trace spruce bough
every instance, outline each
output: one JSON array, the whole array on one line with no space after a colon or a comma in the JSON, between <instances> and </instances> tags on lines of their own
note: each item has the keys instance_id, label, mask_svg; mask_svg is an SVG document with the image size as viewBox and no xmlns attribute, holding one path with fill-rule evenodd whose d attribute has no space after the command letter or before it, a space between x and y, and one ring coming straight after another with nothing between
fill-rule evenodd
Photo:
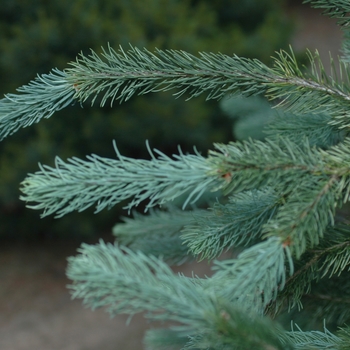
<instances>
[{"instance_id":1,"label":"spruce bough","mask_svg":"<svg viewBox=\"0 0 350 350\"><path fill-rule=\"evenodd\" d=\"M97 212L130 198L126 207L129 211L145 202L147 215L135 214L113 228L116 244L82 245L77 256L70 258L67 272L73 297L82 298L91 308L106 307L111 314L144 312L150 320L171 321L169 328L149 330L144 338L147 349L350 349L350 315L349 292L350 227L339 211L350 195L350 140L347 135L350 122L350 62L349 2L341 0L305 1L323 9L327 15L337 18L345 33L343 52L337 71L333 61L331 74L327 75L317 53L307 53L311 63L308 69L299 66L292 50L277 52L272 68L256 60L203 52L196 56L176 50L150 52L135 48L114 50L109 47L99 55L93 52L88 56L81 55L64 71L55 70L36 79L0 101L0 139L53 114L77 101L103 104L126 101L134 95L174 89L176 95L192 98L204 93L211 99L218 99L233 94L266 96L280 113L267 129L268 137L263 141L251 140L215 145L206 158L198 153L169 156L149 147L150 160L133 159L120 154L115 143L116 159L108 159L93 155L84 160L73 158L64 161L58 157L53 167L41 165L39 171L28 176L21 184L22 198L31 208L42 210L42 216L53 214L60 217L74 210L82 211L94 205ZM299 308L325 322L324 330L305 331L293 323L291 331L282 326L272 317ZM214 260L213 277L203 279L175 274L168 265L194 259ZM216 261L223 251L240 249L237 257ZM198 203L209 197L210 209L199 209Z\"/></svg>"}]
</instances>

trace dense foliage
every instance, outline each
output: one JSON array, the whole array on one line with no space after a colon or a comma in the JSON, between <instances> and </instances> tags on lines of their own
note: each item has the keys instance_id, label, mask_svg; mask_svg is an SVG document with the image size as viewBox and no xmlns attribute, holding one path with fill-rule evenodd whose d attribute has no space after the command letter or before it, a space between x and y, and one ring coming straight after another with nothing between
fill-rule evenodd
<instances>
[{"instance_id":1,"label":"dense foliage","mask_svg":"<svg viewBox=\"0 0 350 350\"><path fill-rule=\"evenodd\" d=\"M141 312L151 321L165 321L168 328L151 329L146 333L144 344L147 349L191 349L195 350L262 349L327 349L342 350L350 348L350 315L349 294L350 228L345 209L350 196L350 113L350 4L344 0L308 0L312 5L323 9L326 14L337 19L345 34L342 56L337 63L331 59L331 73L327 74L317 52L308 52L309 68L300 65L292 49L278 51L270 65L253 58L221 53L200 52L196 55L182 50L162 48L150 51L146 48L105 46L100 53L81 54L64 70L54 69L0 99L0 140L4 139L23 128L41 121L75 103L105 106L117 102L125 103L136 96L172 91L176 97L196 98L201 95L213 100L221 100L222 108L231 114L234 107L241 123L236 142L215 143L206 156L195 150L191 154L179 148L171 157L146 143L148 159L126 156L114 141L112 158L94 154L84 158L74 157L64 160L57 156L52 164L41 165L21 182L21 198L29 208L40 210L43 217L53 215L58 218L94 207L97 214L123 202L130 215L136 207L143 206L145 215L135 213L114 226L115 243L83 244L75 257L69 258L67 274L72 281L70 287L73 297L80 298L91 308L106 307L112 315L123 313L131 315ZM188 277L175 273L169 266L203 258L213 262L213 274L208 278ZM247 139L245 120L257 121L259 109L262 113L266 135ZM291 318L292 330L284 321Z\"/></svg>"},{"instance_id":2,"label":"dense foliage","mask_svg":"<svg viewBox=\"0 0 350 350\"><path fill-rule=\"evenodd\" d=\"M268 61L273 51L288 43L291 27L283 12L284 1L263 0L222 0L213 2L209 0L170 0L165 7L160 0L113 1L67 0L43 1L37 0L3 0L0 9L0 72L1 76L0 91L8 92L34 78L36 74L46 73L53 67L63 69L68 61L73 60L78 52L89 53L91 48L99 53L101 44L108 42L112 47L134 45L151 49L182 49L192 53L207 50L218 51L229 54L235 53ZM125 104L111 108L108 104L103 108L82 108L78 102L58 114L56 118L22 131L1 145L0 207L5 217L0 230L0 234L12 237L27 233L26 227L31 224L35 230L30 235L57 233L70 235L74 224L74 233L95 234L96 227L105 228L116 219L112 212L104 213L99 224L90 220L91 214L85 216L84 224L74 216L67 217L59 223L46 219L39 226L32 215L25 211L18 200L16 185L28 170L32 171L39 160L50 164L55 154L65 158L73 154L82 157L93 152L112 157L111 144L113 139L118 140L118 146L123 154L145 156L145 140L167 152L174 151L179 143L187 151L195 145L203 151L215 141L226 141L230 135L228 120L222 116L216 103L204 103L203 99L192 100L187 103L173 98L170 93L137 97Z\"/></svg>"}]
</instances>

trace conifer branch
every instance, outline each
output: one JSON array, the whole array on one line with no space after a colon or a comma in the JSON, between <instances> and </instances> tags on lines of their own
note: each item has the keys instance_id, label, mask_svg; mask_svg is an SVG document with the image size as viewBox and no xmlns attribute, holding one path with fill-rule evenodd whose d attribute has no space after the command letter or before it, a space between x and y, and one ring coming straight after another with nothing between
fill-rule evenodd
<instances>
[{"instance_id":1,"label":"conifer branch","mask_svg":"<svg viewBox=\"0 0 350 350\"><path fill-rule=\"evenodd\" d=\"M261 188L267 186L275 187L276 183L283 180L283 186L292 179L292 182L299 181L306 175L318 174L326 171L325 166L318 150L309 146L307 140L303 140L297 144L287 139L281 139L274 141L267 139L266 142L252 140L240 142L230 143L226 145L220 144L215 144L216 150L209 151L209 159L227 180L226 193L239 192Z\"/></svg>"},{"instance_id":2,"label":"conifer branch","mask_svg":"<svg viewBox=\"0 0 350 350\"><path fill-rule=\"evenodd\" d=\"M334 116L339 117L339 104L344 106L342 111L346 114L340 120L334 121L337 125L345 122L348 127L348 119L347 112L350 99L350 93L348 87L334 76L327 77L317 51L315 57L309 53L309 57L313 68L311 74L304 74L299 66L293 53L282 51L277 54L274 67L270 68L257 60L252 60L234 56L210 53L199 53L199 57L190 54L183 51L169 50L165 51L157 50L155 54L146 49L142 50L132 47L126 53L121 47L118 52L109 47L107 51L103 49L102 58L93 51L89 57L82 55L72 64L73 68L67 69L68 79L76 90L75 97L82 101L92 97L92 103L102 93L101 105L105 104L108 99L124 101L130 98L135 94L141 94L178 89L175 95L180 96L186 93L190 98L195 97L203 93L208 93L207 99L220 99L226 95L238 92L247 96L251 95L266 94L271 99L280 99L292 109L298 111L328 112ZM344 62L340 70L345 72L344 77L349 80L350 73L348 66Z\"/></svg>"},{"instance_id":3,"label":"conifer branch","mask_svg":"<svg viewBox=\"0 0 350 350\"><path fill-rule=\"evenodd\" d=\"M150 151L152 159L148 161L131 159L120 155L116 149L118 160L106 159L94 155L89 157L87 162L74 158L65 163L57 157L56 168L41 165L41 171L31 175L22 183L23 201L39 203L28 206L35 209L44 209L43 216L55 213L58 218L73 210L81 211L96 203L96 211L109 207L125 199L133 197L128 206L129 209L148 199L147 208L170 201L182 194L188 194L184 206L196 200L206 191L222 188L228 193L255 190L270 186L281 197L285 197L285 203L278 212L276 217L265 224L264 233L269 236L276 235L292 248L293 253L298 257L308 248L317 244L325 228L333 219L336 203L345 199L342 192L348 193L350 189L350 181L349 170L336 162L336 154L342 150L337 146L325 152L310 148L307 143L298 146L287 139L279 142L271 141L263 142L253 141L224 145L216 145L217 150L211 152L208 160L199 154L191 155L177 155L172 159L157 151L158 158Z\"/></svg>"},{"instance_id":4,"label":"conifer branch","mask_svg":"<svg viewBox=\"0 0 350 350\"><path fill-rule=\"evenodd\" d=\"M267 189L263 191L256 191L240 193L230 198L228 203L224 205L217 202L211 211L206 211L194 212L191 222L185 225L181 237L192 253L200 259L213 259L219 256L223 251L231 248L238 247L250 246L261 239L262 226L275 214L277 207L278 199L271 189Z\"/></svg>"},{"instance_id":5,"label":"conifer branch","mask_svg":"<svg viewBox=\"0 0 350 350\"><path fill-rule=\"evenodd\" d=\"M308 349L313 350L313 349L322 350L342 350L344 345L348 346L345 341L325 328L324 332L316 331L303 331L296 325L297 330L293 330L287 333L287 339L293 342L296 350L304 350Z\"/></svg>"},{"instance_id":6,"label":"conifer branch","mask_svg":"<svg viewBox=\"0 0 350 350\"><path fill-rule=\"evenodd\" d=\"M280 143L271 141L265 143L253 141L227 145L216 145L217 150L207 159L198 154L190 155L178 154L173 159L156 150L158 158L149 150L152 160L138 160L122 156L115 147L118 159L108 159L93 155L88 157L88 161L73 158L65 162L56 157L56 168L43 165L37 173L29 175L22 183L22 200L29 202L37 202L37 205L29 205L34 209L44 209L44 215L55 213L58 217L74 210L82 211L97 202L96 210L99 211L106 207L110 207L127 198L134 197L128 206L129 210L144 200L150 199L147 208L172 200L182 194L189 193L184 206L200 197L205 191L218 189L226 187L226 192L250 190L276 184L280 180L291 185L308 175L319 174L324 172L320 154L305 145L304 149L292 144L289 140L284 140L281 148Z\"/></svg>"},{"instance_id":7,"label":"conifer branch","mask_svg":"<svg viewBox=\"0 0 350 350\"><path fill-rule=\"evenodd\" d=\"M335 195L336 192L337 178L333 176L329 178L316 178L314 182L309 179L305 182L300 183L296 190L287 197L285 204L278 212L276 216L265 225L264 229L266 236L275 235L282 238L290 246L293 253L298 259L304 253L306 249L311 248L318 244L327 226L334 223L335 208L336 204L339 200Z\"/></svg>"},{"instance_id":8,"label":"conifer branch","mask_svg":"<svg viewBox=\"0 0 350 350\"><path fill-rule=\"evenodd\" d=\"M38 122L43 118L48 118L56 112L70 105L75 101L74 97L75 91L72 85L67 80L67 75L55 68L51 73L41 75L27 85L17 88L18 94L7 94L4 98L0 100L0 140L17 131L22 127L26 127Z\"/></svg>"},{"instance_id":9,"label":"conifer branch","mask_svg":"<svg viewBox=\"0 0 350 350\"><path fill-rule=\"evenodd\" d=\"M239 255L237 259L227 260L220 262L216 262L215 268L217 271L212 279L212 283L217 286L218 292L224 298L236 302L254 313L263 313L266 306L277 297L278 291L284 287L286 279L286 274L287 266L290 273L293 273L294 266L290 254L289 248L277 237L270 237L270 238L245 250ZM249 271L254 271L254 273L249 273Z\"/></svg>"},{"instance_id":10,"label":"conifer branch","mask_svg":"<svg viewBox=\"0 0 350 350\"><path fill-rule=\"evenodd\" d=\"M304 0L304 3L310 3L312 7L319 8L324 10L324 14L334 18L338 19L338 23L345 26L348 25L350 18L350 5L348 1L346 0L331 0L333 1L325 0Z\"/></svg>"},{"instance_id":11,"label":"conifer branch","mask_svg":"<svg viewBox=\"0 0 350 350\"><path fill-rule=\"evenodd\" d=\"M216 296L213 290L205 290L197 283L191 279L175 275L165 263L150 256L145 256L141 252L136 253L124 248L102 242L95 246L83 245L78 256L69 259L68 276L76 282L69 287L73 290L73 297L83 298L84 303L94 308L108 306L108 311L113 315L117 313L127 313L131 315L146 310L146 317L155 320L171 320L180 324L172 328L182 336L187 335L189 349L201 344L203 349L217 345L216 349L233 348L240 347L244 349L274 349L278 350L293 349L290 343L285 341L283 330L271 321L257 316L250 317L238 307L224 301ZM147 342L155 341L154 337Z\"/></svg>"},{"instance_id":12,"label":"conifer branch","mask_svg":"<svg viewBox=\"0 0 350 350\"><path fill-rule=\"evenodd\" d=\"M93 51L89 57L81 55L64 73L56 69L50 74L39 76L28 85L18 89L20 94L9 94L0 101L0 140L21 128L37 122L43 118L49 118L52 114L76 101L85 101L90 98L94 101L102 94L101 105L105 104L109 98L112 104L118 98L121 102L130 98L135 94L140 94L177 89L176 97L186 93L191 98L204 93L208 93L208 99L219 99L228 94L239 92L245 96L263 94L272 99L280 99L294 112L315 112L329 113L332 117L332 123L341 128L349 127L348 106L350 102L350 93L347 84L333 76L327 78L317 52L315 57L309 55L313 69L310 75L304 74L298 65L293 53L282 51L277 54L274 67L270 68L259 61L220 54L200 53L198 57L185 52L172 50L167 51L157 50L155 55L146 49L142 50L132 47L126 53L121 47L118 53L109 47L108 51L103 49L102 58ZM341 63L342 77L349 81L350 71L347 63Z\"/></svg>"},{"instance_id":13,"label":"conifer branch","mask_svg":"<svg viewBox=\"0 0 350 350\"><path fill-rule=\"evenodd\" d=\"M347 327L340 328L338 332L337 331L337 335L341 340L341 346L339 346L339 350L345 350L349 347L350 343L350 328L349 326L345 326Z\"/></svg>"},{"instance_id":14,"label":"conifer branch","mask_svg":"<svg viewBox=\"0 0 350 350\"><path fill-rule=\"evenodd\" d=\"M174 155L173 159L156 150L158 159L149 148L151 160L137 160L120 155L114 144L118 159L109 159L100 157L96 155L88 156L88 161L72 158L65 162L57 157L55 161L55 167L40 166L40 171L29 175L22 183L22 194L21 199L27 202L35 202L39 203L27 206L33 209L44 209L43 216L55 213L57 218L75 210L82 211L95 204L97 213L105 208L109 208L125 199L134 198L127 206L129 210L145 200L149 200L146 209L172 200L185 193L187 197L184 206L197 200L205 191L214 190L221 187L224 180L217 176L208 175L211 168L206 159L198 153L194 155L185 155L180 151L180 155Z\"/></svg>"},{"instance_id":15,"label":"conifer branch","mask_svg":"<svg viewBox=\"0 0 350 350\"><path fill-rule=\"evenodd\" d=\"M311 249L301 257L301 259L295 263L295 273L286 279L285 288L280 292L276 302L277 306L272 304L268 306L267 312L273 314L287 301L289 311L297 306L299 310L306 307L303 303L302 298L312 293L315 285L325 285L327 290L330 294L327 296L335 302L336 297L331 287L332 284L330 279L337 275L336 278L349 269L350 244L349 239L349 226L339 225L332 227L328 227L326 231L323 239L316 249ZM339 289L339 283L335 282L336 289ZM322 319L326 316L322 314ZM338 294L343 296L343 293Z\"/></svg>"},{"instance_id":16,"label":"conifer branch","mask_svg":"<svg viewBox=\"0 0 350 350\"><path fill-rule=\"evenodd\" d=\"M193 280L180 276L176 276L171 270L167 264L154 257L145 255L140 252L134 252L125 247L100 242L95 246L83 244L77 257L70 257L67 274L75 283L69 287L73 290L73 297L83 298L85 303L94 308L108 306L108 311L113 315L120 313L127 313L131 315L140 312L147 311L147 317L154 319L168 319L179 322L191 328L191 322L197 319L200 323L201 315L200 304L208 306L207 302L212 303L207 294L201 294Z\"/></svg>"},{"instance_id":17,"label":"conifer branch","mask_svg":"<svg viewBox=\"0 0 350 350\"><path fill-rule=\"evenodd\" d=\"M93 51L89 56L80 55L76 62L70 63L73 67L67 69L68 79L76 88L76 97L83 102L92 96L94 101L98 94L102 93L101 105L105 104L108 99L124 101L129 99L135 94L144 94L152 92L167 91L173 89L179 90L175 95L180 96L187 92L190 98L208 92L208 99L218 99L237 90L244 91L247 95L263 93L266 89L264 83L277 77L270 68L257 60L251 60L235 56L231 57L223 54L200 53L200 58L184 51L168 50L156 50L155 54L145 49L141 50L133 46L126 52L121 46L118 52L108 46L108 50L102 49L102 58Z\"/></svg>"},{"instance_id":18,"label":"conifer branch","mask_svg":"<svg viewBox=\"0 0 350 350\"><path fill-rule=\"evenodd\" d=\"M217 150L210 153L210 158L222 174L229 178L227 186L223 189L225 193L239 192L271 186L281 196L285 197L285 203L278 212L276 216L266 224L264 229L267 236L276 235L283 239L286 244L290 245L294 255L298 257L307 249L317 244L322 236L326 227L334 221L335 208L343 201L347 201L350 189L349 185L348 150L349 140L326 151L322 151L309 147L307 143L297 145L286 139L278 143L269 140L265 142L253 141L216 146Z\"/></svg>"},{"instance_id":19,"label":"conifer branch","mask_svg":"<svg viewBox=\"0 0 350 350\"><path fill-rule=\"evenodd\" d=\"M293 52L289 53L285 51L277 52L277 56L275 60L275 72L280 75L286 78L286 84L276 82L268 91L267 94L270 99L281 99L280 105L287 107L292 113L299 114L310 113L315 114L324 113L328 114L332 117L331 124L341 129L350 127L349 120L348 109L350 98L350 92L349 88L350 78L350 68L348 63L344 61L339 61L339 77L335 67L335 63L331 57L331 75L327 74L317 49L314 54L307 50L307 54L311 68L303 71L299 66Z\"/></svg>"},{"instance_id":20,"label":"conifer branch","mask_svg":"<svg viewBox=\"0 0 350 350\"><path fill-rule=\"evenodd\" d=\"M307 346L326 349L333 345L335 349L342 349L341 345L346 344L345 335L340 338L327 331L325 333L296 331L284 332L266 319L247 315L239 309L235 309L234 304L222 304L222 298L217 299L211 289L203 289L195 281L176 275L161 261L127 249L102 242L95 246L83 245L78 256L70 258L67 272L69 277L76 282L69 287L73 289L73 297L83 298L85 303L94 308L108 306L110 314L121 313L127 313L131 315L141 311L147 311L146 316L151 319L158 320L173 320L181 324L173 328L171 332L176 332L188 339L187 349L198 348L200 344L207 347L217 344L216 349L223 349L228 346L234 347L239 345L246 349L303 349ZM147 339L148 345L156 343L162 334L157 333ZM221 279L214 280L223 283Z\"/></svg>"}]
</instances>

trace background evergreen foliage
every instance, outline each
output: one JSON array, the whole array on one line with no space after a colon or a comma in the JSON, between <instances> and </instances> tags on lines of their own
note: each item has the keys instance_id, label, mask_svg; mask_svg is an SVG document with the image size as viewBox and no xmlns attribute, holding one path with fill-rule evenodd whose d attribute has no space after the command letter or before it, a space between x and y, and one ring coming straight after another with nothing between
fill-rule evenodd
<instances>
[{"instance_id":1,"label":"background evergreen foliage","mask_svg":"<svg viewBox=\"0 0 350 350\"><path fill-rule=\"evenodd\" d=\"M0 9L0 72L1 76L0 91L6 93L34 78L36 74L46 73L53 67L64 68L67 62L73 60L79 50L88 55L91 48L99 53L101 44L108 42L114 48L120 44L126 47L131 43L139 47L183 49L193 53L212 50L230 54L233 52L267 61L273 51L284 45L291 32L291 25L283 13L283 3L269 0L240 1L176 0L167 1L167 7L159 0L109 1L98 2L87 0L69 1L3 0ZM49 219L43 220L39 226L34 217L26 211L18 200L16 185L37 162L51 163L55 154L65 158L73 154L82 157L93 152L112 157L111 140L116 139L120 150L128 156L146 156L144 140L148 139L151 145L170 153L175 150L180 143L185 151L195 146L204 151L215 141L227 141L230 136L227 120L221 113L216 103L204 103L203 99L197 99L185 104L173 98L170 93L165 93L138 97L127 103L112 109L108 106L101 108L95 107L82 109L78 103L61 112L50 122L44 122L22 131L1 145L1 191L0 206L4 217L0 232L1 236L17 237L21 234L30 238L42 234L46 235L54 233L72 235L71 228L73 224L75 234L95 234L96 229L109 228L117 215L110 212L104 213L97 220L91 221L90 214L85 216L84 224L73 214L58 223ZM37 229L28 237L26 229L29 223Z\"/></svg>"}]
</instances>

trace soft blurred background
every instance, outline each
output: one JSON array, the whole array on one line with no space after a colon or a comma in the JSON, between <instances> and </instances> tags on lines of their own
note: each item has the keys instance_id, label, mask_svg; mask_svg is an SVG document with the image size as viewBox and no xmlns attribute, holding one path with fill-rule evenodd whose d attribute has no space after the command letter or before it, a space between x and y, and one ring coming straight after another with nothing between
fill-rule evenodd
<instances>
[{"instance_id":1,"label":"soft blurred background","mask_svg":"<svg viewBox=\"0 0 350 350\"><path fill-rule=\"evenodd\" d=\"M179 144L184 151L191 151L195 145L204 155L213 142L227 142L233 139L232 121L216 101L205 101L205 96L185 102L185 98L174 99L170 92L136 97L121 105L115 104L113 108L76 104L33 126L21 130L0 143L0 211L1 215L0 234L0 349L24 349L77 350L90 349L142 349L142 333L147 324L141 317L135 317L129 327L125 326L126 317L111 319L102 311L85 310L79 300L72 302L65 286L69 282L65 277L66 256L73 255L81 242L93 243L101 237L112 241L111 228L125 212L122 206L94 215L92 209L82 213L69 215L59 220L48 218L40 219L40 213L26 209L19 199L19 184L27 174L38 169L38 162L51 165L56 155L64 159L73 156L81 157L93 153L108 157L115 157L111 141L115 139L122 154L134 157L147 157L145 140L149 140L151 146L170 154L176 151ZM17 87L27 83L38 74L49 72L54 66L62 70L81 52L88 54L91 48L98 52L109 43L113 47L133 45L141 48L182 49L194 54L200 51L219 52L257 58L268 64L275 51L293 45L299 53L306 48L319 48L322 56L327 58L329 49L336 55L340 45L341 33L335 22L298 1L252 0L105 0L100 2L91 0L1 0L0 12L0 94L13 93Z\"/></svg>"}]
</instances>

